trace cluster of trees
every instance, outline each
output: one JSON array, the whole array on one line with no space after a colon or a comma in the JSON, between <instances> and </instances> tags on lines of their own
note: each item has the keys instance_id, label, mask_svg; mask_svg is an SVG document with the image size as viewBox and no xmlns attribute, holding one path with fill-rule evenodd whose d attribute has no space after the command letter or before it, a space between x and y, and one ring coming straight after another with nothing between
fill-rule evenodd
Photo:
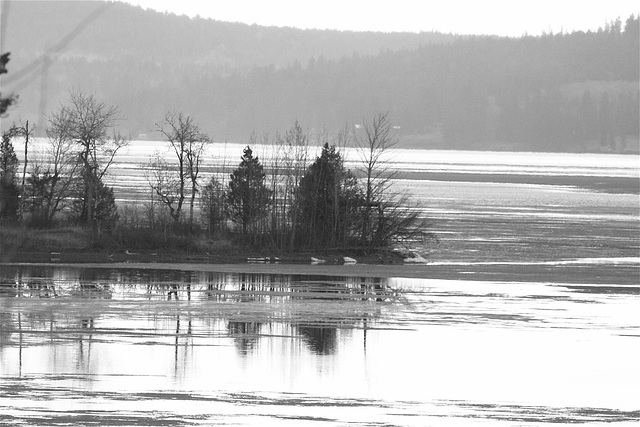
<instances>
[{"instance_id":1,"label":"cluster of trees","mask_svg":"<svg viewBox=\"0 0 640 427\"><path fill-rule=\"evenodd\" d=\"M258 141L254 133L240 158L240 163L228 175L224 167L210 175L203 187L199 181L205 145L213 142L188 115L169 113L157 126L165 136L171 148L171 160L157 153L147 165L147 180L155 195L155 199L169 214L173 227L194 232L202 225L210 236L234 234L243 242L255 247L267 247L280 250L346 248L370 250L386 247L394 242L418 239L427 236L426 223L406 198L393 193L389 187L394 173L387 168L384 158L397 142L391 135L392 126L386 114L380 114L364 127L362 135L340 134L333 145L326 135L320 154L311 162L309 138L298 122L282 135L278 134L271 140L265 139L272 152L265 166L251 148ZM355 146L361 157L360 170L352 171L346 169L341 149L349 145ZM147 223L161 223L162 211L151 214L147 209ZM193 215L196 193L200 202L200 219ZM188 196L190 201L188 213L184 209L184 201Z\"/></svg>"},{"instance_id":2,"label":"cluster of trees","mask_svg":"<svg viewBox=\"0 0 640 427\"><path fill-rule=\"evenodd\" d=\"M169 154L157 152L144 167L146 179L153 194L143 220L129 226L190 236L206 231L210 237L233 236L242 243L256 247L282 250L343 248L379 249L399 240L416 239L426 234L425 223L406 201L391 192L389 185L394 174L385 167L384 158L397 142L391 135L392 126L386 114L378 114L360 135L340 134L335 146L326 135L319 157L310 162L310 144L307 134L297 122L290 130L270 141L273 153L267 165L263 165L250 146L258 143L255 133L244 150L239 164L227 176L224 168L210 175L203 186L204 149L213 141L190 116L180 113L168 113L155 125L168 144ZM46 155L35 160L27 152L32 131L27 123L13 126L3 134L0 149L0 179L2 183L0 219L42 227L50 227L64 221L82 224L95 233L112 231L122 222L113 189L107 185L106 179L116 154L130 142L113 131L120 115L118 109L82 92L72 92L69 101L48 117ZM340 150L348 145L355 146L361 157L361 170L350 171L346 167ZM11 140L16 137L25 138L25 157L21 181L18 161Z\"/></svg>"},{"instance_id":3,"label":"cluster of trees","mask_svg":"<svg viewBox=\"0 0 640 427\"><path fill-rule=\"evenodd\" d=\"M119 113L117 107L109 106L92 95L74 91L71 95L68 105L64 105L50 116L46 131L48 147L44 156L35 161L29 161L29 144L33 131L28 122L13 126L2 134L2 144L0 148L0 160L3 188L0 198L2 220L24 221L33 226L49 227L53 225L57 215L64 212L73 221L87 226L95 232L103 228L113 228L118 218L113 189L105 185L105 177L118 151L128 144L128 140L113 132ZM11 139L17 137L25 138L25 156L20 185L16 184L19 178L18 161Z\"/></svg>"},{"instance_id":4,"label":"cluster of trees","mask_svg":"<svg viewBox=\"0 0 640 427\"><path fill-rule=\"evenodd\" d=\"M11 138L17 133L15 128L2 133L2 141L0 147L0 218L13 218L18 210L19 190L17 186L16 179L18 171L18 160L11 142ZM16 101L16 97L12 95L4 97L0 94L0 118L5 117L7 109ZM10 54L0 52L0 75L7 73L7 65L9 61Z\"/></svg>"}]
</instances>

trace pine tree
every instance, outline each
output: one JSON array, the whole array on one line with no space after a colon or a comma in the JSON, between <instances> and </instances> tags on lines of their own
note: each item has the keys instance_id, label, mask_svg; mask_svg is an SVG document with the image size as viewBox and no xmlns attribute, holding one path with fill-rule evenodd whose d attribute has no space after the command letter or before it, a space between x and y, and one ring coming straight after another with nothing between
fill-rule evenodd
<instances>
[{"instance_id":1,"label":"pine tree","mask_svg":"<svg viewBox=\"0 0 640 427\"><path fill-rule=\"evenodd\" d=\"M19 199L19 190L15 178L17 174L18 160L13 146L11 142L12 130L2 133L2 141L0 147L0 219L7 219L14 220L18 217Z\"/></svg>"},{"instance_id":2,"label":"pine tree","mask_svg":"<svg viewBox=\"0 0 640 427\"><path fill-rule=\"evenodd\" d=\"M296 207L300 213L296 216L301 221L298 226L301 231L301 246L309 248L324 248L345 245L351 233L348 232L355 226L357 216L354 212L362 203L355 178L344 168L343 161L335 146L325 144L320 155L308 169L300 182L296 200ZM348 227L351 222L353 227Z\"/></svg>"},{"instance_id":3,"label":"pine tree","mask_svg":"<svg viewBox=\"0 0 640 427\"><path fill-rule=\"evenodd\" d=\"M16 96L10 95L12 96L4 97L0 96L0 117L3 117L10 106L16 102ZM6 66L9 61L10 52L0 54L0 74L4 74L8 72Z\"/></svg>"},{"instance_id":4,"label":"pine tree","mask_svg":"<svg viewBox=\"0 0 640 427\"><path fill-rule=\"evenodd\" d=\"M271 192L267 187L265 183L265 172L257 156L255 158L251 149L248 145L244 150L241 158L241 162L238 167L230 176L227 198L229 209L229 216L232 221L242 228L242 233L246 235L250 232L256 232L256 222L266 215L271 202Z\"/></svg>"},{"instance_id":5,"label":"pine tree","mask_svg":"<svg viewBox=\"0 0 640 427\"><path fill-rule=\"evenodd\" d=\"M119 218L113 188L106 185L100 180L95 184L96 192L94 196L94 206L93 215L96 222L102 229L111 230L114 228ZM73 201L72 208L72 216L81 223L87 223L88 207L87 200L82 195L77 199Z\"/></svg>"}]
</instances>

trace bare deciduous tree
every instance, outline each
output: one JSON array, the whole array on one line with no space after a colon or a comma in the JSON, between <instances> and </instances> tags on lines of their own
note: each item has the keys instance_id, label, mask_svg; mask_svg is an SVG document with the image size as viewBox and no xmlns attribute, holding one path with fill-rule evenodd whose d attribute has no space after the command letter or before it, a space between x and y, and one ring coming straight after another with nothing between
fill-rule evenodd
<instances>
[{"instance_id":1,"label":"bare deciduous tree","mask_svg":"<svg viewBox=\"0 0 640 427\"><path fill-rule=\"evenodd\" d=\"M390 151L397 145L398 140L392 136L392 126L387 113L382 113L375 116L371 124L363 121L363 131L356 134L354 139L356 151L360 158L360 171L363 175L364 185L364 204L362 214L362 220L361 239L363 247L374 245L375 224L374 213L382 214L384 196L389 187L391 181L397 173L391 169L387 162Z\"/></svg>"},{"instance_id":2,"label":"bare deciduous tree","mask_svg":"<svg viewBox=\"0 0 640 427\"><path fill-rule=\"evenodd\" d=\"M224 221L227 207L224 188L223 184L213 175L204 187L201 193L201 201L202 205L201 214L203 224L207 229L210 236L220 232Z\"/></svg>"},{"instance_id":3,"label":"bare deciduous tree","mask_svg":"<svg viewBox=\"0 0 640 427\"><path fill-rule=\"evenodd\" d=\"M283 205L290 214L285 219L286 223L290 226L289 249L292 249L297 238L297 209L290 209L296 197L296 193L303 175L307 167L307 163L309 155L309 146L308 137L297 120L292 127L285 134L283 156L283 168L286 172L286 176L283 194Z\"/></svg>"},{"instance_id":4,"label":"bare deciduous tree","mask_svg":"<svg viewBox=\"0 0 640 427\"><path fill-rule=\"evenodd\" d=\"M43 154L31 162L30 172L24 192L24 206L31 215L32 224L47 227L53 224L55 216L70 206L77 191L79 182L82 165L78 162L77 149L75 142L71 137L70 131L71 121L62 121L55 126L51 126L46 129L48 141Z\"/></svg>"},{"instance_id":5,"label":"bare deciduous tree","mask_svg":"<svg viewBox=\"0 0 640 427\"><path fill-rule=\"evenodd\" d=\"M159 200L169 211L171 217L175 224L179 222L181 214L182 204L184 200L184 186L181 187L180 179L176 175L174 168L165 159L160 152L156 152L153 157L149 162L144 174L147 181ZM180 190L182 187L182 195Z\"/></svg>"},{"instance_id":6,"label":"bare deciduous tree","mask_svg":"<svg viewBox=\"0 0 640 427\"><path fill-rule=\"evenodd\" d=\"M170 209L171 215L177 225L182 217L183 204L187 194L187 182L190 183L189 222L192 227L194 215L194 207L199 185L199 176L203 153L207 144L211 143L209 136L201 131L198 125L194 122L192 117L181 113L170 112L166 114L164 120L156 124L156 128L168 141L175 155L177 167L174 173L175 179L169 179L167 174L171 169L167 167L167 163L158 161L152 162L152 166L163 167L154 174L157 180L150 184L166 206ZM170 181L172 185L167 185Z\"/></svg>"},{"instance_id":7,"label":"bare deciduous tree","mask_svg":"<svg viewBox=\"0 0 640 427\"><path fill-rule=\"evenodd\" d=\"M75 91L71 93L68 105L64 105L50 117L48 132L65 141L63 145L69 143L73 144L77 156L76 160L80 169L83 187L80 197L81 203L81 212L80 219L84 220L93 230L97 231L96 214L104 178L117 152L130 142L112 130L120 117L117 107L107 105L93 95L88 95L82 92Z\"/></svg>"}]
</instances>

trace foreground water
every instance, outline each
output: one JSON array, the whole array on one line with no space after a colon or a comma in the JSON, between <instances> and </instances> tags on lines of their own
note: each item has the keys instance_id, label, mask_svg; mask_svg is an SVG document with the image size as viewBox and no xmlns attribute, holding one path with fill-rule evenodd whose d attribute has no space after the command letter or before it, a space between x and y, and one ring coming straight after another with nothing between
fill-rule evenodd
<instances>
[{"instance_id":1,"label":"foreground water","mask_svg":"<svg viewBox=\"0 0 640 427\"><path fill-rule=\"evenodd\" d=\"M346 275L348 266L325 271L340 275L240 274L215 272L214 265L197 272L171 269L81 268L46 266L3 266L0 290L0 422L4 425L252 425L326 423L337 425L536 425L546 423L614 423L634 425L640 420L640 327L637 312L640 300L640 287L632 285L603 287L553 283L355 277Z\"/></svg>"}]
</instances>

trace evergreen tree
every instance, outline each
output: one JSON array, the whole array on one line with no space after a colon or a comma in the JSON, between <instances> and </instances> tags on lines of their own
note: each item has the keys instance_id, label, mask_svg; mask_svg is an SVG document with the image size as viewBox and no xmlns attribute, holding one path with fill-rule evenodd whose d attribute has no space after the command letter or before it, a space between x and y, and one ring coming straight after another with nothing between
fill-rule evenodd
<instances>
[{"instance_id":1,"label":"evergreen tree","mask_svg":"<svg viewBox=\"0 0 640 427\"><path fill-rule=\"evenodd\" d=\"M112 230L119 218L114 193L112 188L104 184L101 180L95 185L96 191L95 196L93 196L94 202L93 214L95 223L103 229ZM72 207L72 216L81 223L87 223L87 219L89 214L87 199L82 196L82 192L78 199L74 200Z\"/></svg>"},{"instance_id":2,"label":"evergreen tree","mask_svg":"<svg viewBox=\"0 0 640 427\"><path fill-rule=\"evenodd\" d=\"M39 227L48 227L53 224L55 215L60 211L65 208L68 200L63 197L59 197L64 193L58 190L59 176L53 172L38 165L34 165L26 181L25 194L25 209L30 215L29 225Z\"/></svg>"},{"instance_id":3,"label":"evergreen tree","mask_svg":"<svg viewBox=\"0 0 640 427\"><path fill-rule=\"evenodd\" d=\"M344 167L342 159L335 146L329 146L327 142L323 148L321 154L307 170L300 182L296 200L296 207L299 211L299 223L301 246L308 248L324 248L345 245L357 223L357 216L355 212L362 203L355 178Z\"/></svg>"},{"instance_id":4,"label":"evergreen tree","mask_svg":"<svg viewBox=\"0 0 640 427\"><path fill-rule=\"evenodd\" d=\"M12 130L2 133L2 141L0 147L0 219L16 220L18 216L19 202L19 189L16 182L16 178L18 166L18 159L11 141L12 134Z\"/></svg>"},{"instance_id":5,"label":"evergreen tree","mask_svg":"<svg viewBox=\"0 0 640 427\"><path fill-rule=\"evenodd\" d=\"M241 162L238 167L230 176L229 186L227 196L227 200L229 208L229 218L237 225L241 227L243 234L247 235L250 231L254 233L257 231L256 223L267 214L271 201L271 190L268 189L265 183L265 172L257 156L255 158L251 149L248 145L244 150L241 158Z\"/></svg>"},{"instance_id":6,"label":"evergreen tree","mask_svg":"<svg viewBox=\"0 0 640 427\"><path fill-rule=\"evenodd\" d=\"M2 97L0 92L0 117L4 116L8 108L16 101L16 97L12 95L7 97ZM0 54L0 74L4 74L7 73L6 65L9 61L10 52Z\"/></svg>"}]
</instances>

